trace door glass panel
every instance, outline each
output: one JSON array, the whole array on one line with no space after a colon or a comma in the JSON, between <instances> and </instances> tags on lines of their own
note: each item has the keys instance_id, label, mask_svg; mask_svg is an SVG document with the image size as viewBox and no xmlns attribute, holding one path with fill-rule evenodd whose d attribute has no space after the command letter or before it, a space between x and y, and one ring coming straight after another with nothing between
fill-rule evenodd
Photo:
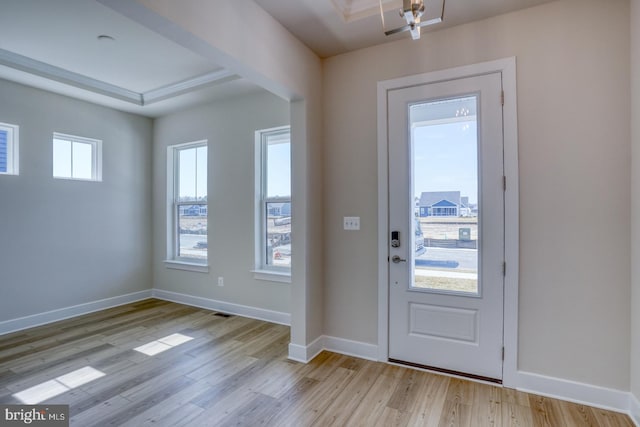
<instances>
[{"instance_id":1,"label":"door glass panel","mask_svg":"<svg viewBox=\"0 0 640 427\"><path fill-rule=\"evenodd\" d=\"M440 100L411 105L409 109L411 141L412 186L414 221L413 243L414 247L412 288L442 292L459 292L479 294L478 265L479 232L478 227L478 156L477 95L450 99Z\"/></svg>"}]
</instances>

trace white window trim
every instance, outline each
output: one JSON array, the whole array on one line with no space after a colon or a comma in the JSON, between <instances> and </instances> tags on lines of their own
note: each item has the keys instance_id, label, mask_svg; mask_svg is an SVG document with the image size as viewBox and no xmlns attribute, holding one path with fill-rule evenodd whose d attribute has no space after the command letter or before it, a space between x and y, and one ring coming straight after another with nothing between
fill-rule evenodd
<instances>
[{"instance_id":1,"label":"white window trim","mask_svg":"<svg viewBox=\"0 0 640 427\"><path fill-rule=\"evenodd\" d=\"M207 248L207 259L203 260L185 257L178 257L179 250L178 245L178 236L176 200L175 201L178 182L178 158L177 153L182 150L204 146L208 148L208 139L191 142L171 145L167 147L167 219L166 223L167 249L166 258L164 262L167 268L205 273L209 273L209 252ZM202 202L195 202L189 204L197 204ZM209 212L207 203L207 218ZM207 225L207 234L210 228Z\"/></svg>"},{"instance_id":2,"label":"white window trim","mask_svg":"<svg viewBox=\"0 0 640 427\"><path fill-rule=\"evenodd\" d=\"M260 270L256 269L250 271L253 273L254 279L282 283L291 283L291 275L290 271L282 272L284 271L266 270Z\"/></svg>"},{"instance_id":3,"label":"white window trim","mask_svg":"<svg viewBox=\"0 0 640 427\"><path fill-rule=\"evenodd\" d=\"M255 186L255 204L254 223L255 236L254 240L255 244L255 268L250 271L254 273L254 279L272 281L286 283L291 283L291 267L285 267L267 266L265 260L265 254L263 249L266 248L265 233L262 227L266 220L266 202L292 202L291 198L271 198L263 200L263 196L266 192L265 184L266 184L265 174L267 169L265 152L267 137L273 134L288 132L290 136L291 126L282 126L266 129L262 129L255 132Z\"/></svg>"},{"instance_id":4,"label":"white window trim","mask_svg":"<svg viewBox=\"0 0 640 427\"><path fill-rule=\"evenodd\" d=\"M54 132L52 140L52 148L53 146L53 140L57 139L60 140L70 141L73 147L73 143L80 143L92 145L92 152L91 177L90 179L84 178L54 176L53 177L57 179L80 181L89 181L102 182L102 141L97 139L78 136ZM72 147L71 155L73 160L73 149Z\"/></svg>"},{"instance_id":5,"label":"white window trim","mask_svg":"<svg viewBox=\"0 0 640 427\"><path fill-rule=\"evenodd\" d=\"M7 172L0 172L0 175L19 175L19 126L0 122L0 130L7 131Z\"/></svg>"},{"instance_id":6,"label":"white window trim","mask_svg":"<svg viewBox=\"0 0 640 427\"><path fill-rule=\"evenodd\" d=\"M163 261L166 267L166 268L178 270L189 271L203 273L209 273L209 264L203 264L190 262L175 260L170 260L168 259Z\"/></svg>"}]
</instances>

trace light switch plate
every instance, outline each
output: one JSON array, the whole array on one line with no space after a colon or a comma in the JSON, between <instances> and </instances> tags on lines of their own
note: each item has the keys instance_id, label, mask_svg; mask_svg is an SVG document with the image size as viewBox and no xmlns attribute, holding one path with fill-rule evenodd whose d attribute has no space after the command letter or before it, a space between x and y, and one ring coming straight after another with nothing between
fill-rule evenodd
<instances>
[{"instance_id":1,"label":"light switch plate","mask_svg":"<svg viewBox=\"0 0 640 427\"><path fill-rule=\"evenodd\" d=\"M360 217L344 217L344 230L360 230Z\"/></svg>"}]
</instances>

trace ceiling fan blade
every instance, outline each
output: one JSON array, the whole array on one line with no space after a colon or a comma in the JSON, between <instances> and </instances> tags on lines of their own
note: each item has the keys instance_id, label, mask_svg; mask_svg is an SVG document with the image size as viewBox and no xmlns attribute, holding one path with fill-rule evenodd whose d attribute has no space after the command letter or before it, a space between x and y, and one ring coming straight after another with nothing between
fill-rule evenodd
<instances>
[{"instance_id":1,"label":"ceiling fan blade","mask_svg":"<svg viewBox=\"0 0 640 427\"><path fill-rule=\"evenodd\" d=\"M411 30L411 28L409 25L407 25L393 29L385 31L385 35L387 36L398 33Z\"/></svg>"},{"instance_id":2,"label":"ceiling fan blade","mask_svg":"<svg viewBox=\"0 0 640 427\"><path fill-rule=\"evenodd\" d=\"M442 0L442 7L441 12L439 17L434 18L420 22L417 26L422 27L428 26L436 24L443 22L444 18L445 6L446 0Z\"/></svg>"},{"instance_id":3,"label":"ceiling fan blade","mask_svg":"<svg viewBox=\"0 0 640 427\"><path fill-rule=\"evenodd\" d=\"M443 21L442 18L438 17L436 18L431 19L424 21L422 21L416 25L420 27L424 27L440 23Z\"/></svg>"}]
</instances>

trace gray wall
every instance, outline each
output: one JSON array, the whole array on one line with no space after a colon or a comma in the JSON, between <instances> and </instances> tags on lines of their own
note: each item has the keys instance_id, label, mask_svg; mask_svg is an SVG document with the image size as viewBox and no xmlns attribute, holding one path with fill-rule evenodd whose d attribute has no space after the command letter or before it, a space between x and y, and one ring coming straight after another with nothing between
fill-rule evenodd
<instances>
[{"instance_id":1,"label":"gray wall","mask_svg":"<svg viewBox=\"0 0 640 427\"><path fill-rule=\"evenodd\" d=\"M637 420L640 421L640 214L640 86L640 0L631 0L631 7L631 88L632 104L631 115L632 174L632 222L631 226L632 234L631 254L632 278L631 284L632 290L631 309L632 313L631 334L631 390L636 399Z\"/></svg>"},{"instance_id":2,"label":"gray wall","mask_svg":"<svg viewBox=\"0 0 640 427\"><path fill-rule=\"evenodd\" d=\"M629 391L630 283L629 231L630 227L629 5L628 1L563 0L482 21L424 34L416 43L409 38L327 59L324 64L325 127L324 176L325 238L325 334L368 343L377 343L377 251L377 228L376 83L382 80L508 57L517 56L520 198L520 249L519 370ZM343 232L341 222L344 215L361 215L361 232Z\"/></svg>"},{"instance_id":3,"label":"gray wall","mask_svg":"<svg viewBox=\"0 0 640 427\"><path fill-rule=\"evenodd\" d=\"M0 321L7 320L148 289L151 283L151 192L151 152L152 120L16 84L0 79L0 121L20 125L20 176L0 176ZM52 178L52 135L55 131L103 140L103 182L94 182L62 180Z\"/></svg>"},{"instance_id":4,"label":"gray wall","mask_svg":"<svg viewBox=\"0 0 640 427\"><path fill-rule=\"evenodd\" d=\"M254 136L256 130L289 124L289 102L263 91L255 94L221 101L163 117L155 121L154 130L153 174L154 248L153 264L154 288L280 312L290 313L291 285L254 279L250 270L254 268ZM167 145L207 139L209 143L209 165L208 188L209 212L209 273L202 273L168 269L163 262L166 257ZM217 287L217 276L224 276L224 287Z\"/></svg>"}]
</instances>

